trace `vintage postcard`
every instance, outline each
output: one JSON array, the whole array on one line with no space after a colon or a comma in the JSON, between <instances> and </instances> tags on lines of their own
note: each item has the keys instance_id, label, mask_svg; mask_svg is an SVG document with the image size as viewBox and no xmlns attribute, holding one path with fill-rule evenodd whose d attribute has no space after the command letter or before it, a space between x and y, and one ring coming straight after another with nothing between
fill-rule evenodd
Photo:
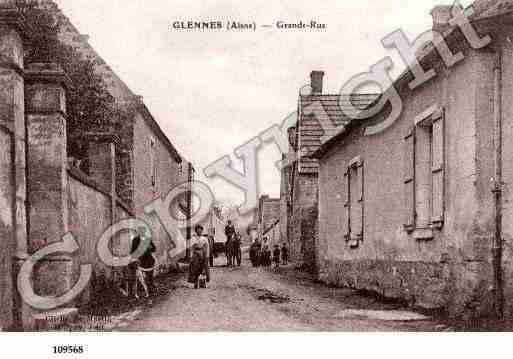
<instances>
[{"instance_id":1,"label":"vintage postcard","mask_svg":"<svg viewBox=\"0 0 513 359\"><path fill-rule=\"evenodd\" d=\"M513 84L513 0L346 1L122 0L0 0L0 333L21 333L270 332L414 332L513 331ZM50 355L81 356L85 347L53 341Z\"/></svg>"}]
</instances>

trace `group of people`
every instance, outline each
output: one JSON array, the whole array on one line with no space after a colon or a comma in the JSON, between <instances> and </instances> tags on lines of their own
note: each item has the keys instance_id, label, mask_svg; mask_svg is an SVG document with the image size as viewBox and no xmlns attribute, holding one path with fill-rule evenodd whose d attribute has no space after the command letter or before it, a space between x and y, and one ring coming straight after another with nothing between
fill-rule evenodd
<instances>
[{"instance_id":1,"label":"group of people","mask_svg":"<svg viewBox=\"0 0 513 359\"><path fill-rule=\"evenodd\" d=\"M271 267L274 262L274 267L279 267L281 262L282 263L287 266L288 262L288 247L284 243L280 249L280 246L275 244L272 250L269 244L269 238L265 237L262 244L258 238L254 241L250 248L250 260L254 268L255 267Z\"/></svg>"},{"instance_id":2,"label":"group of people","mask_svg":"<svg viewBox=\"0 0 513 359\"><path fill-rule=\"evenodd\" d=\"M154 279L156 260L154 256L156 249L151 237L145 228L139 228L131 244L131 255L133 259L128 267L130 279L127 283L127 295L132 288L135 297L139 299L139 285L147 298L155 292ZM190 258L188 282L194 285L196 289L206 287L206 283L210 282L210 269L214 246L213 239L203 234L204 229L203 225L196 225L190 244ZM271 249L269 238L265 237L262 243L258 238L253 242L250 248L250 260L254 267L270 267L274 264L276 268L282 263L287 266L289 258L289 252L286 244L276 245ZM227 262L228 266L241 265L241 239L230 220L224 230L227 239L226 248Z\"/></svg>"},{"instance_id":3,"label":"group of people","mask_svg":"<svg viewBox=\"0 0 513 359\"><path fill-rule=\"evenodd\" d=\"M157 262L155 258L156 247L152 239L151 235L146 228L140 227L132 240L130 254L132 259L124 275L127 289L119 288L127 296L133 295L136 299L140 298L139 293L142 288L145 297L148 298L156 293L156 289L154 282L155 268ZM210 238L203 235L204 228L200 225L197 225L191 240L191 256L188 281L198 288L203 281L205 286L210 280L210 261L212 244Z\"/></svg>"}]
</instances>

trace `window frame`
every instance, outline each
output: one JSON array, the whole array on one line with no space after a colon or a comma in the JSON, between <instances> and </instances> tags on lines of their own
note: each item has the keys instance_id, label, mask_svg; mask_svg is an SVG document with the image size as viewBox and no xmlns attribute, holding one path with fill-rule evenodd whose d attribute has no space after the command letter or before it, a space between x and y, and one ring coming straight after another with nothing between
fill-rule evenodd
<instances>
[{"instance_id":1,"label":"window frame","mask_svg":"<svg viewBox=\"0 0 513 359\"><path fill-rule=\"evenodd\" d=\"M434 230L442 230L445 220L446 182L445 173L446 160L445 143L446 138L445 121L445 109L435 104L414 118L414 125L405 137L405 156L407 160L405 164L404 182L405 188L404 192L406 203L413 204L413 212L407 215L407 222L402 227L417 240L429 240L434 238ZM427 226L419 225L418 200L417 196L419 176L419 165L417 161L420 134L429 140L427 144L429 153L428 169L424 168L424 172L429 173L429 179L423 178L424 182L429 182L428 202L423 209L428 216L422 220L427 222ZM438 191L435 193L435 180L437 180ZM407 141L413 136L412 143ZM413 166L408 171L407 166ZM409 186L413 186L412 192ZM409 176L410 172L413 177ZM422 131L429 131L428 133Z\"/></svg>"}]
</instances>

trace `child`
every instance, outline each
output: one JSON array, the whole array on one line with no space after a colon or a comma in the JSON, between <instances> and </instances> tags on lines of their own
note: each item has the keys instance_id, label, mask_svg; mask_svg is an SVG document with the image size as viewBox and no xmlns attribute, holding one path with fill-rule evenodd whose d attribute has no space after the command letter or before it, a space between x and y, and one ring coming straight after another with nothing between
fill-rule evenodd
<instances>
[{"instance_id":1,"label":"child","mask_svg":"<svg viewBox=\"0 0 513 359\"><path fill-rule=\"evenodd\" d=\"M281 253L279 245L275 245L274 247L273 256L273 260L275 264L276 268L278 268L280 264L280 255Z\"/></svg>"},{"instance_id":2,"label":"child","mask_svg":"<svg viewBox=\"0 0 513 359\"><path fill-rule=\"evenodd\" d=\"M281 251L283 264L286 265L288 264L288 249L286 245L287 244L283 244L282 249Z\"/></svg>"},{"instance_id":3,"label":"child","mask_svg":"<svg viewBox=\"0 0 513 359\"><path fill-rule=\"evenodd\" d=\"M272 265L272 252L270 247L268 246L267 245L266 254L266 265L267 267L271 267Z\"/></svg>"}]
</instances>

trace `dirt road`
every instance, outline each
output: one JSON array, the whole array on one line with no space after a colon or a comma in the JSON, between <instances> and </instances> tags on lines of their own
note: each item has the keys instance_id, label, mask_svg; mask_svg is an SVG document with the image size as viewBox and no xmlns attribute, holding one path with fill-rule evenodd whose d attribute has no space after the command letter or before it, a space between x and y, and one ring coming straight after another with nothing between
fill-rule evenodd
<instances>
[{"instance_id":1,"label":"dirt road","mask_svg":"<svg viewBox=\"0 0 513 359\"><path fill-rule=\"evenodd\" d=\"M305 275L298 274L291 268L270 269L252 268L246 263L240 268L215 267L212 272L212 281L207 289L194 290L182 277L175 285L175 289L170 294L144 309L119 326L116 330L139 331L324 331L415 331L447 330L444 324L392 304L385 304L348 289L330 288L314 281Z\"/></svg>"}]
</instances>

